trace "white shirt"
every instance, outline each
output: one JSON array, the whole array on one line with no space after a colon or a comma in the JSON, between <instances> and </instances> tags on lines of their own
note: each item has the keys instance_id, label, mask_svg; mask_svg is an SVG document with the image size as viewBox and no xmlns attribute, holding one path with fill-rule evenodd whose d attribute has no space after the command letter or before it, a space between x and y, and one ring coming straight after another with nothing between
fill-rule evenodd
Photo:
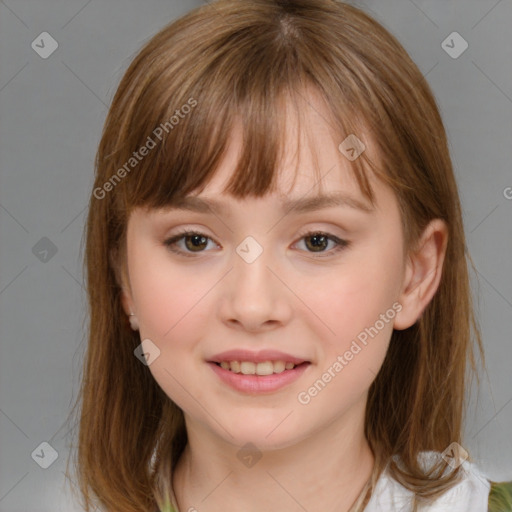
<instances>
[{"instance_id":1,"label":"white shirt","mask_svg":"<svg viewBox=\"0 0 512 512\"><path fill-rule=\"evenodd\" d=\"M435 500L433 504L429 505L418 506L418 510L427 512L487 512L490 487L490 482L479 470L474 463L463 461L462 466L462 478L457 484ZM412 510L413 492L408 490L390 476L386 468L381 474L369 502L363 512L408 512ZM440 455L435 452L423 452L420 456L421 461L427 463Z\"/></svg>"}]
</instances>

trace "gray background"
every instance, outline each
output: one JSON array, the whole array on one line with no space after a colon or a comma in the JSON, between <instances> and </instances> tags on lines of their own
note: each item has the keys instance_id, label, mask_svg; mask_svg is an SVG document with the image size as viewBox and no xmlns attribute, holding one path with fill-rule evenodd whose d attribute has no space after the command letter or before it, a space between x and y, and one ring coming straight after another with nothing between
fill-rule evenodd
<instances>
[{"instance_id":1,"label":"gray background","mask_svg":"<svg viewBox=\"0 0 512 512\"><path fill-rule=\"evenodd\" d=\"M142 44L171 20L202 3L198 0L104 0L0 0L0 340L0 511L77 511L63 479L71 441L76 439L77 429L65 422L76 397L85 342L84 313L86 301L82 283L83 232L86 206L92 184L94 156L108 107L123 72ZM512 2L508 0L369 0L355 3L370 13L400 40L429 81L439 103L448 134L462 201L469 249L478 270L472 281L487 354L488 376L483 375L479 394L473 393L466 428L466 447L491 479L512 479L512 390L509 366L511 358L512 274L511 270L512 236L512 143ZM59 43L56 51L44 60L30 45L45 30ZM44 441L59 453L56 461L44 470L35 461ZM449 35L456 31L469 45L456 59L443 49L452 45L451 53L460 50L462 41ZM43 445L45 457L52 451Z\"/></svg>"}]
</instances>

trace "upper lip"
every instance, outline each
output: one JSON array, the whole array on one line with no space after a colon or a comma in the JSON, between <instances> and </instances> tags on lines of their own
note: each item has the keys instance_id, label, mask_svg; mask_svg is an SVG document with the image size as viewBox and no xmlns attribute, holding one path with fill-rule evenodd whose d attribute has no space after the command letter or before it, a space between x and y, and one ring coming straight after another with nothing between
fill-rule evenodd
<instances>
[{"instance_id":1,"label":"upper lip","mask_svg":"<svg viewBox=\"0 0 512 512\"><path fill-rule=\"evenodd\" d=\"M268 361L279 361L290 362L297 365L307 361L307 360L284 353L280 351L272 350L261 350L256 352L246 349L234 349L217 354L208 361L217 363L235 361L248 361L256 363Z\"/></svg>"}]
</instances>

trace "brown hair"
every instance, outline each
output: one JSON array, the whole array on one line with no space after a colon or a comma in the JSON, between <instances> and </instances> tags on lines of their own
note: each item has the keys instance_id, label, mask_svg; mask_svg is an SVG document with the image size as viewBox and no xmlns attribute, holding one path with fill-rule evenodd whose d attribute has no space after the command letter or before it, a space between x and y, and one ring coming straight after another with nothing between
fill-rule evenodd
<instances>
[{"instance_id":1,"label":"brown hair","mask_svg":"<svg viewBox=\"0 0 512 512\"><path fill-rule=\"evenodd\" d=\"M358 8L333 0L220 0L194 10L164 28L149 41L131 63L119 85L106 120L96 159L96 174L88 211L85 260L90 329L81 390L77 469L86 511L96 499L108 510L153 511L168 499L172 471L187 441L182 411L169 399L133 353L141 341L138 332L131 331L121 304L120 273L124 270L127 219L134 207L160 208L206 185L218 168L236 122L243 132L243 152L225 192L238 198L262 196L273 189L282 151L286 100L304 101L308 90L316 92L329 109L333 138L338 144L354 133L378 154L378 163L365 152L350 164L364 195L374 200L367 176L369 169L393 188L400 206L406 249L412 248L428 222L438 217L447 223L449 238L440 287L418 321L408 329L393 332L387 356L369 392L364 430L376 459L374 481L387 463L393 477L416 493L418 504L439 495L456 483L459 470L449 470L444 460L427 472L418 463L418 453L428 450L442 451L453 442L460 442L467 361L476 374L472 333L475 337L483 362L483 349L471 299L461 209L444 127L433 95L423 75L397 40L382 26ZM145 157L133 156L143 146L149 148Z\"/></svg>"}]
</instances>

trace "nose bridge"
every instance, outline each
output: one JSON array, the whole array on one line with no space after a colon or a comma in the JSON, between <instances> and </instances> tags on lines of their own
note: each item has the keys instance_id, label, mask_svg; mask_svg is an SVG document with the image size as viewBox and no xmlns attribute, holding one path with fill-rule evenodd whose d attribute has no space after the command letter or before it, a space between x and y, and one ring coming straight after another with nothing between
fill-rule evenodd
<instances>
[{"instance_id":1,"label":"nose bridge","mask_svg":"<svg viewBox=\"0 0 512 512\"><path fill-rule=\"evenodd\" d=\"M275 279L268 267L272 267L271 256L271 252L269 248L265 248L254 236L248 236L235 248L236 255L233 262L234 268L234 277L237 287L243 289L248 290L252 293L258 293L261 291L268 294L272 286L268 281Z\"/></svg>"},{"instance_id":2,"label":"nose bridge","mask_svg":"<svg viewBox=\"0 0 512 512\"><path fill-rule=\"evenodd\" d=\"M229 281L229 291L224 295L225 299L223 310L224 319L230 321L236 321L249 330L255 330L262 326L270 321L284 321L288 313L286 290L271 270L276 265L272 261L272 252L270 248L266 248L253 236L247 236L236 248L233 257L233 268Z\"/></svg>"}]
</instances>

